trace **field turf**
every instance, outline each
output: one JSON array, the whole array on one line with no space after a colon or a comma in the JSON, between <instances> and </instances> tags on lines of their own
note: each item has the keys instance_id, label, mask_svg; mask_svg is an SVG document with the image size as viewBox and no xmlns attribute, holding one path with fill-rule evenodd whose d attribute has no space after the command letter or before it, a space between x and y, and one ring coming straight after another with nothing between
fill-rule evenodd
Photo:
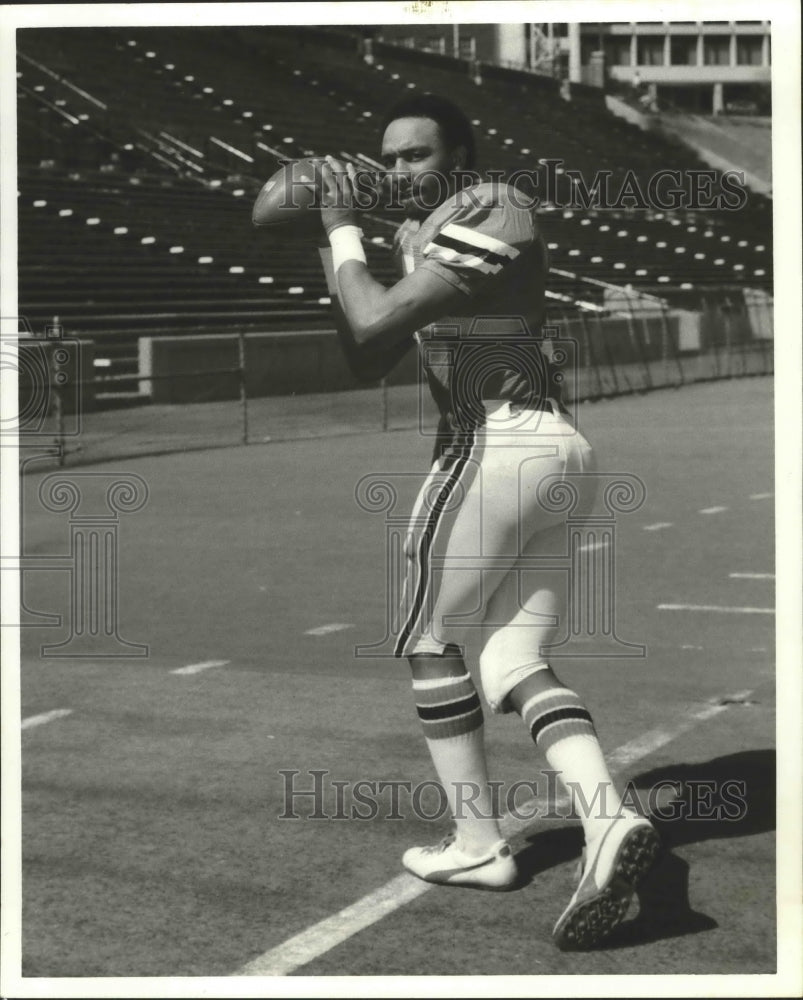
<instances>
[{"instance_id":1,"label":"field turf","mask_svg":"<svg viewBox=\"0 0 803 1000\"><path fill-rule=\"evenodd\" d=\"M65 711L22 730L23 976L33 977L236 976L262 971L303 976L758 974L776 970L773 436L771 379L762 377L699 385L580 406L580 425L598 452L600 470L638 475L648 492L640 509L617 517L616 630L622 640L647 646L643 658L565 659L556 664L559 675L585 698L621 781L632 779L644 797L658 785L667 816L656 821L668 849L627 920L604 949L574 956L556 950L549 932L571 894L582 839L575 819L539 819L517 828L513 841L525 884L509 894L410 886L399 861L406 846L440 838L448 824L415 817L404 794L395 820L386 795L375 819L337 818L336 781L424 781L434 777L412 704L407 666L387 658L354 657L355 646L383 639L386 608L385 519L356 505L355 486L366 473L398 473L400 515L409 509L432 445L410 429L121 460L64 471L67 478L134 472L149 486L147 504L119 519L119 636L148 646L148 656L113 659L43 657L40 647L68 638L70 573L58 569L24 574L26 608L63 615L63 625L22 629L22 720ZM485 715L492 776L508 783L534 779L544 765L518 719ZM68 516L44 509L37 491L47 472L33 472L22 480L25 554L60 557L69 551ZM312 788L311 770L324 771L325 818L310 818L311 799L285 800L290 771L297 789ZM701 783L710 782L715 807L727 782L743 802L729 818L699 802ZM671 803L698 795L690 815L671 817Z\"/></svg>"}]
</instances>

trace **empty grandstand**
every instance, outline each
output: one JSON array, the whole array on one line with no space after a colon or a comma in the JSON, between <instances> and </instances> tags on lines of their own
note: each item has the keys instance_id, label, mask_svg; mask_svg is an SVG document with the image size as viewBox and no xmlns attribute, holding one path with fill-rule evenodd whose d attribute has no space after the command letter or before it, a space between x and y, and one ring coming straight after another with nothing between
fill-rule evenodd
<instances>
[{"instance_id":1,"label":"empty grandstand","mask_svg":"<svg viewBox=\"0 0 803 1000\"><path fill-rule=\"evenodd\" d=\"M500 169L537 193L550 252L552 321L588 340L588 355L622 350L624 362L693 360L711 349L740 347L743 361L726 372L765 370L770 363L772 267L771 201L727 172L712 169L687 146L610 114L603 89L574 82L568 89L554 76L478 61L476 52L427 52L396 41L370 40L358 29L278 27L27 29L18 31L19 307L37 336L55 319L68 334L92 345L86 398L101 406L152 402L154 344L167 338L233 334L274 335L277 346L306 331L333 340L325 282L311 244L278 241L250 225L252 197L283 158L330 153L366 163L377 153L381 112L405 90L444 92L471 111L482 168ZM380 212L364 220L371 267L390 280L390 247L396 221ZM660 314L663 332L656 346L642 317ZM282 383L264 391L302 391L285 365ZM592 347L589 338L610 320L607 345ZM323 371L319 390L350 384ZM697 375L726 373L717 358Z\"/></svg>"}]
</instances>

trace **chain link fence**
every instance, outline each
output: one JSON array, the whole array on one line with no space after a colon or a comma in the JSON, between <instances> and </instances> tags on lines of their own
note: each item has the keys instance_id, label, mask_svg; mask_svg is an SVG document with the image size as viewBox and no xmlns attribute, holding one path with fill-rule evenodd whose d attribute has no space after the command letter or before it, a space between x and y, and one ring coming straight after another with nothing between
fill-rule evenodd
<instances>
[{"instance_id":1,"label":"chain link fence","mask_svg":"<svg viewBox=\"0 0 803 1000\"><path fill-rule=\"evenodd\" d=\"M258 372L249 356L249 334L230 335L229 354L234 363L205 365L201 362L168 372L140 371L138 375L96 376L92 363L92 343L53 334L43 340L27 337L12 346L5 336L3 366L16 365L19 382L19 418L2 426L4 442L19 441L21 458L32 453L56 465L73 466L135 456L353 434L386 432L420 427L429 433L438 419L428 388L411 364L406 379L391 378L371 387L338 386L337 391L324 391L332 382L322 363L311 363L299 379L266 379L264 355ZM701 298L694 310L670 309L664 301L632 298L608 307L552 307L544 331L543 350L560 368L564 399L578 402L711 380L773 373L773 301L766 295L745 296ZM116 398L112 391L119 382L135 383L141 391ZM337 351L334 332L316 334L330 341L327 351ZM293 336L283 335L281 349L292 347Z\"/></svg>"}]
</instances>

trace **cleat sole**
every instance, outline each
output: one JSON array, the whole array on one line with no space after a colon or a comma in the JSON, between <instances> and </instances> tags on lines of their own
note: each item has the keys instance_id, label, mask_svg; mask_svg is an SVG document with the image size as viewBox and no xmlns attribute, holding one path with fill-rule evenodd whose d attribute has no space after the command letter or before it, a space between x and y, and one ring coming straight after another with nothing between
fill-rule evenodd
<instances>
[{"instance_id":1,"label":"cleat sole","mask_svg":"<svg viewBox=\"0 0 803 1000\"><path fill-rule=\"evenodd\" d=\"M615 862L612 875L607 884L593 897L579 903L563 914L553 930L553 937L560 950L585 950L594 947L606 939L625 918L636 888L653 867L661 854L661 843L656 832L650 827L642 826L634 830L621 844Z\"/></svg>"}]
</instances>

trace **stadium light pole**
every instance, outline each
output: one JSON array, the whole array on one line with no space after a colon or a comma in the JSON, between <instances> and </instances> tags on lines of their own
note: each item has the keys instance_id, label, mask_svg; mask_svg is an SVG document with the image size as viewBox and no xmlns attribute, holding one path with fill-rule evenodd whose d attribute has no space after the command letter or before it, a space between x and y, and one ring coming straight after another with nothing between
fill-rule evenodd
<instances>
[{"instance_id":1,"label":"stadium light pole","mask_svg":"<svg viewBox=\"0 0 803 1000\"><path fill-rule=\"evenodd\" d=\"M456 22L453 26L453 54L455 58L459 58L460 54L459 26Z\"/></svg>"}]
</instances>

